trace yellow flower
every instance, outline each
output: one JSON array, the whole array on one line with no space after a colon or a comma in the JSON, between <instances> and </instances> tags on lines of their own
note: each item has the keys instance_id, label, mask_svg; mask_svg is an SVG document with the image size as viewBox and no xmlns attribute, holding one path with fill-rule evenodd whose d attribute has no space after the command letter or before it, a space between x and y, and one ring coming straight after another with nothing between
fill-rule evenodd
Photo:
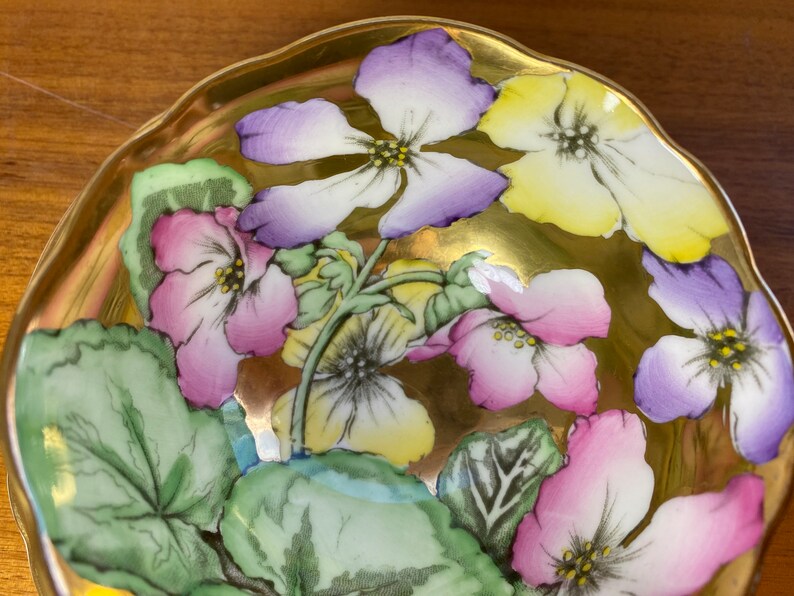
<instances>
[{"instance_id":1,"label":"yellow flower","mask_svg":"<svg viewBox=\"0 0 794 596\"><path fill-rule=\"evenodd\" d=\"M623 98L592 78L580 73L562 73L551 75L520 75L502 82L497 100L478 125L497 145L527 152L522 158L500 169L511 178L511 185L500 198L508 208L538 222L549 222L578 235L608 237L621 227L631 237L644 243L656 254L669 261L693 262L709 253L711 239L728 232L728 225L716 198L690 167L650 130L636 111Z\"/></svg>"},{"instance_id":2,"label":"yellow flower","mask_svg":"<svg viewBox=\"0 0 794 596\"><path fill-rule=\"evenodd\" d=\"M388 304L363 314L352 316L340 327L321 359L308 396L305 435L305 445L310 452L323 452L336 447L382 455L396 465L404 465L422 458L432 449L435 436L434 427L423 404L407 396L400 381L379 371L384 366L393 364L402 359L410 342L423 335L423 308L430 296L440 290L435 284L414 282L392 288L392 296L411 311L415 321L408 320L395 306ZM326 317L304 329L290 331L281 356L287 364L300 368L326 321ZM274 406L272 414L273 429L280 442L283 458L289 457L289 438L295 389L282 396ZM415 271L438 269L422 261L397 261L385 272L384 277Z\"/></svg>"}]
</instances>

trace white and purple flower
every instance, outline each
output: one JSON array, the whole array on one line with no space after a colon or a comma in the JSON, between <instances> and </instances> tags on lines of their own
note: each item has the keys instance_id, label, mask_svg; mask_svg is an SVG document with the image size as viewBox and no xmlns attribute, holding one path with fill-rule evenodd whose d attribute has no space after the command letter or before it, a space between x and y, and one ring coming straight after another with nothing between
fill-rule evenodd
<instances>
[{"instance_id":1,"label":"white and purple flower","mask_svg":"<svg viewBox=\"0 0 794 596\"><path fill-rule=\"evenodd\" d=\"M513 547L513 566L527 584L560 588L558 594L635 594L669 596L691 594L706 584L720 567L757 544L763 532L763 479L747 473L732 478L722 491L672 498L656 509L649 524L626 546L625 541L648 514L654 487L654 472L645 460L646 438L642 423L637 415L620 410L612 410L586 418L578 418L569 434L566 466L542 483L534 509L520 522Z\"/></svg>"},{"instance_id":2,"label":"white and purple flower","mask_svg":"<svg viewBox=\"0 0 794 596\"><path fill-rule=\"evenodd\" d=\"M536 275L525 288L510 269L479 263L469 274L475 286L486 294L497 310L482 308L467 312L432 335L422 346L412 349L407 356L412 361L426 360L446 352L453 356L458 364L469 371L469 392L473 403L492 410L500 410L527 400L536 390L559 408L582 414L594 413L598 397L598 384L595 373L596 357L582 342L587 337L607 337L611 314L601 283L590 273L579 269L553 271Z\"/></svg>"},{"instance_id":3,"label":"white and purple flower","mask_svg":"<svg viewBox=\"0 0 794 596\"><path fill-rule=\"evenodd\" d=\"M194 406L216 408L233 395L237 378L238 363L247 356L267 356L278 350L286 340L285 328L297 315L297 301L291 279L277 267L269 264L274 251L254 241L250 234L240 232L235 228L239 213L234 207L216 208L215 213L198 213L185 209L159 218L153 227L151 238L156 264L166 275L149 299L152 312L151 327L167 334L175 346L179 385L184 396Z\"/></svg>"},{"instance_id":4,"label":"white and purple flower","mask_svg":"<svg viewBox=\"0 0 794 596\"><path fill-rule=\"evenodd\" d=\"M643 354L635 376L635 402L653 422L664 423L679 417L698 418L711 408L720 387L731 386L730 409L730 429L735 447L744 458L755 463L763 463L777 456L780 442L794 421L794 372L785 336L764 294L760 291L746 292L733 268L720 257L712 256L692 265L676 265L662 261L647 252L643 258L643 266L655 279L648 292L673 322L694 332L694 337L665 336Z\"/></svg>"},{"instance_id":5,"label":"white and purple flower","mask_svg":"<svg viewBox=\"0 0 794 596\"><path fill-rule=\"evenodd\" d=\"M458 219L479 213L491 204L508 185L505 176L448 154L423 150L425 146L473 129L495 98L494 87L470 75L472 57L442 29L429 29L403 38L394 43L373 49L362 61L353 86L358 94L368 100L390 138L377 139L351 127L340 108L325 99L312 99L302 103L291 101L251 113L236 124L242 154L250 160L280 165L340 155L364 154L369 157L365 166L320 180L309 180L293 186L276 186L260 191L240 217L241 230L256 231L256 240L271 247L291 247L310 242L332 232L356 207L379 208L395 195L406 178L401 197L380 221L379 231L383 239L406 236L426 225L444 227Z\"/></svg>"}]
</instances>

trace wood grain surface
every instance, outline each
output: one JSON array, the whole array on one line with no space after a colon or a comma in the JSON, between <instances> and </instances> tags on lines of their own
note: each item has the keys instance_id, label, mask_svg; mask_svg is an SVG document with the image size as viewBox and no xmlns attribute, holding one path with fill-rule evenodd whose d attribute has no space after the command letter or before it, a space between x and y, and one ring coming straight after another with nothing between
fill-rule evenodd
<instances>
[{"instance_id":1,"label":"wood grain surface","mask_svg":"<svg viewBox=\"0 0 794 596\"><path fill-rule=\"evenodd\" d=\"M106 0L1 0L0 9L0 262L3 284L0 294L0 338L4 338L31 272L51 232L72 199L108 155L146 121L163 111L196 82L231 63L270 51L310 33L349 21L392 14L426 14L466 21L497 30L538 51L581 64L615 80L641 99L675 140L705 162L729 194L748 232L760 270L790 317L794 317L794 119L794 4L789 0L572 1L503 1L367 2L360 0L248 0L229 3L188 0L161 2ZM0 499L0 594L34 593L23 544L4 495ZM794 577L794 512L789 512L772 540L763 569L758 594L791 594Z\"/></svg>"}]
</instances>

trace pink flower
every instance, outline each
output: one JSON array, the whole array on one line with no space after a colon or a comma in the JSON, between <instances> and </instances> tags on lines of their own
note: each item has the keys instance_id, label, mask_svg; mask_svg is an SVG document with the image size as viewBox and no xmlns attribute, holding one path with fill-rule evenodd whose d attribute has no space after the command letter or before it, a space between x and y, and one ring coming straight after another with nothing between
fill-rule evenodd
<instances>
[{"instance_id":1,"label":"pink flower","mask_svg":"<svg viewBox=\"0 0 794 596\"><path fill-rule=\"evenodd\" d=\"M291 279L275 266L268 266L274 251L255 242L251 234L239 232L235 227L239 213L235 208L217 208L214 213L197 213L186 209L159 218L153 227L151 240L157 266L167 275L151 295L150 302L152 313L151 327L167 334L175 346L180 388L188 401L196 407L218 407L233 394L236 383L238 363L247 356L267 356L278 350L286 339L285 328L297 315L297 302Z\"/></svg>"},{"instance_id":2,"label":"pink flower","mask_svg":"<svg viewBox=\"0 0 794 596\"><path fill-rule=\"evenodd\" d=\"M480 263L470 271L471 282L487 296L498 311L485 308L469 311L435 333L421 346L410 351L407 357L413 361L425 360L447 352L470 373L469 384L470 397L476 404L492 410L504 409L526 400L537 390L559 408L585 414L594 413L598 395L598 384L595 376L596 356L580 342L588 337L606 337L611 315L601 284L591 273L581 270L558 270L536 275L525 288L510 269Z\"/></svg>"},{"instance_id":3,"label":"pink flower","mask_svg":"<svg viewBox=\"0 0 794 596\"><path fill-rule=\"evenodd\" d=\"M693 593L706 584L719 567L756 545L763 532L763 479L749 473L733 477L723 491L674 498L662 504L655 512L648 526L625 547L624 541L647 515L654 487L654 473L644 458L646 439L643 426L638 416L621 410L612 410L599 415L577 419L568 440L567 465L542 484L534 510L520 522L513 548L513 566L529 585L558 587L564 594L638 594L674 596Z\"/></svg>"}]
</instances>

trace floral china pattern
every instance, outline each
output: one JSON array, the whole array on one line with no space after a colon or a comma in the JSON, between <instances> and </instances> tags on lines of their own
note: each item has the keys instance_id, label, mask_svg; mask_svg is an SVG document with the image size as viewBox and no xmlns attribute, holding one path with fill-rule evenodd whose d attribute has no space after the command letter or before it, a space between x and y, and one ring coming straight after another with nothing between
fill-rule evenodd
<instances>
[{"instance_id":1,"label":"floral china pattern","mask_svg":"<svg viewBox=\"0 0 794 596\"><path fill-rule=\"evenodd\" d=\"M132 222L121 249L144 325L139 329L90 321L29 334L17 373L16 416L22 459L39 520L63 559L87 580L140 594L614 594L686 595L705 586L722 566L759 544L764 531L764 482L751 466L773 460L794 418L794 374L785 334L763 292L746 289L731 263L711 252L711 241L729 231L718 202L696 172L659 138L625 97L583 73L520 74L492 83L473 75L471 53L443 28L428 28L373 49L361 60L351 86L375 114L385 134L375 137L351 126L343 109L329 99L289 100L242 115L235 127L243 159L281 166L336 156L356 156L362 165L327 177L253 189L240 173L207 159L160 165L141 173L150 192L132 191ZM524 279L484 249L457 255L450 264L427 259L387 258L390 243L428 228L447 227L494 208L582 237L625 235L634 243L654 301L677 332L648 345L634 374L634 412L604 405L596 346L622 341L612 329L614 299L594 273L574 267L542 271ZM446 354L468 374L468 398L478 409L500 411L543 400L569 418L567 436L555 436L544 418L535 417L497 432L470 433L453 448L433 485L413 476L410 467L432 453L438 432L428 407L394 365L415 367ZM649 429L704 416L729 387L729 430L738 455L749 463L719 490L654 500L657 480L646 456ZM259 357L280 358L300 379L271 405L269 429L248 430L235 393L241 361ZM516 155L497 169L433 146L471 133ZM370 246L347 237L338 228L356 209L379 210L378 242ZM203 181L224 179L200 201L186 200L174 181ZM57 407L40 407L44 396L57 396Z\"/></svg>"}]
</instances>

